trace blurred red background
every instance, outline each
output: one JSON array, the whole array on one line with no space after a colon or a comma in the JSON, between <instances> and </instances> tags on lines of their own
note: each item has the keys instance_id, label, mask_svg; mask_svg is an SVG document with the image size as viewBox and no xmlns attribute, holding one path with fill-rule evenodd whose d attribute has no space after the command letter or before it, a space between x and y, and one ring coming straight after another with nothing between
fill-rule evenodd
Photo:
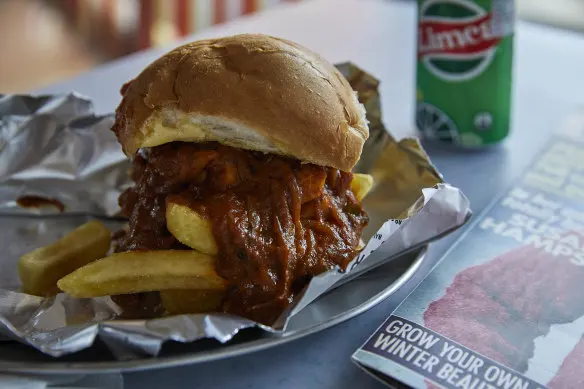
<instances>
[{"instance_id":1,"label":"blurred red background","mask_svg":"<svg viewBox=\"0 0 584 389\"><path fill-rule=\"evenodd\" d=\"M201 29L288 2L296 2L300 0L45 0L5 0L0 2L0 33L4 38L0 40L0 49L5 55L0 56L0 93L24 92L78 74L96 65L149 47L167 44L180 37L191 34Z\"/></svg>"}]
</instances>

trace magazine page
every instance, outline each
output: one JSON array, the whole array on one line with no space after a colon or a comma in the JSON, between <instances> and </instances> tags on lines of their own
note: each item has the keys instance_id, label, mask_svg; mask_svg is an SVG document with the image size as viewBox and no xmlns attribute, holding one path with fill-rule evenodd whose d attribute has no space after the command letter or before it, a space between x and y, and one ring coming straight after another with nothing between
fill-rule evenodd
<instances>
[{"instance_id":1,"label":"magazine page","mask_svg":"<svg viewBox=\"0 0 584 389\"><path fill-rule=\"evenodd\" d=\"M416 388L463 388L472 389L505 388L584 388L584 376L580 368L584 363L584 206L584 114L579 114L552 138L515 185L482 215L477 216L473 226L445 256L434 270L378 329L353 356L354 362Z\"/></svg>"}]
</instances>

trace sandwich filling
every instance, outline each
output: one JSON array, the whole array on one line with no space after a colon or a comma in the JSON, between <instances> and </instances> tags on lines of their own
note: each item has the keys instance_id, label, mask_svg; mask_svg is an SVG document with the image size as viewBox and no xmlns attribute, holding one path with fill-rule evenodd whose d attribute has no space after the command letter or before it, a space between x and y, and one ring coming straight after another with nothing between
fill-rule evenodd
<instances>
[{"instance_id":1,"label":"sandwich filling","mask_svg":"<svg viewBox=\"0 0 584 389\"><path fill-rule=\"evenodd\" d=\"M224 311L270 325L285 310L295 295L302 290L313 276L337 266L343 269L358 254L361 232L368 222L368 216L350 188L352 174L331 168L308 164L290 158L233 148L214 143L193 143L173 142L148 149L135 157L130 177L136 183L118 198L122 212L129 220L129 229L119 236L116 251L176 249L191 249L178 241L167 229L166 208L169 201L187 206L209 221L217 245L216 272L227 280L228 289L222 305ZM136 296L126 296L125 302L141 300Z\"/></svg>"}]
</instances>

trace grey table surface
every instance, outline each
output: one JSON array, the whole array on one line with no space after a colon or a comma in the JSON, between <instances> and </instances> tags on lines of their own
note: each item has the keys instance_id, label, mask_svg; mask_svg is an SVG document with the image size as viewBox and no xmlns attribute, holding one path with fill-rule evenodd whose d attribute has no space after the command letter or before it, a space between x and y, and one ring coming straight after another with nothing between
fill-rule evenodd
<instances>
[{"instance_id":1,"label":"grey table surface","mask_svg":"<svg viewBox=\"0 0 584 389\"><path fill-rule=\"evenodd\" d=\"M426 150L447 181L463 190L470 200L475 214L479 213L520 174L551 133L572 110L584 105L584 36L518 21L516 28L516 38L512 134L504 144L485 151L465 152L425 144ZM374 0L309 0L298 4L285 6L209 29L188 39L194 39L248 32L268 33L294 40L315 50L332 62L353 61L380 79L384 121L397 138L415 135L412 122L415 91L415 38L416 34L415 3ZM291 343L253 354L221 361L161 370L125 374L125 387L130 388L313 388L379 388L384 387L353 365L350 356L423 277L464 229L431 246L428 260L419 273L394 295L371 310L343 324ZM108 64L78 77L34 92L51 93L64 93L76 91L92 98L99 113L111 112L120 100L118 88L169 47L139 53Z\"/></svg>"}]
</instances>

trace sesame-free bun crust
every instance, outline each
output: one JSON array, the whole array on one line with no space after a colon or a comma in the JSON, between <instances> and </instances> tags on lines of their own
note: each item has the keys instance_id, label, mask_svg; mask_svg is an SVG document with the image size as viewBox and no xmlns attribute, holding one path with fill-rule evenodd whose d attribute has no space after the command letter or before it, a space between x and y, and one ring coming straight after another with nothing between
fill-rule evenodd
<instances>
[{"instance_id":1,"label":"sesame-free bun crust","mask_svg":"<svg viewBox=\"0 0 584 389\"><path fill-rule=\"evenodd\" d=\"M292 42L270 36L247 34L193 42L176 48L152 63L133 80L122 88L123 99L116 112L116 122L113 128L126 154L131 157L140 149L174 141L190 141L195 142L216 141L229 146L289 156L303 161L350 171L359 159L363 145L368 136L368 128L364 109L346 80L335 67L314 53Z\"/></svg>"}]
</instances>

